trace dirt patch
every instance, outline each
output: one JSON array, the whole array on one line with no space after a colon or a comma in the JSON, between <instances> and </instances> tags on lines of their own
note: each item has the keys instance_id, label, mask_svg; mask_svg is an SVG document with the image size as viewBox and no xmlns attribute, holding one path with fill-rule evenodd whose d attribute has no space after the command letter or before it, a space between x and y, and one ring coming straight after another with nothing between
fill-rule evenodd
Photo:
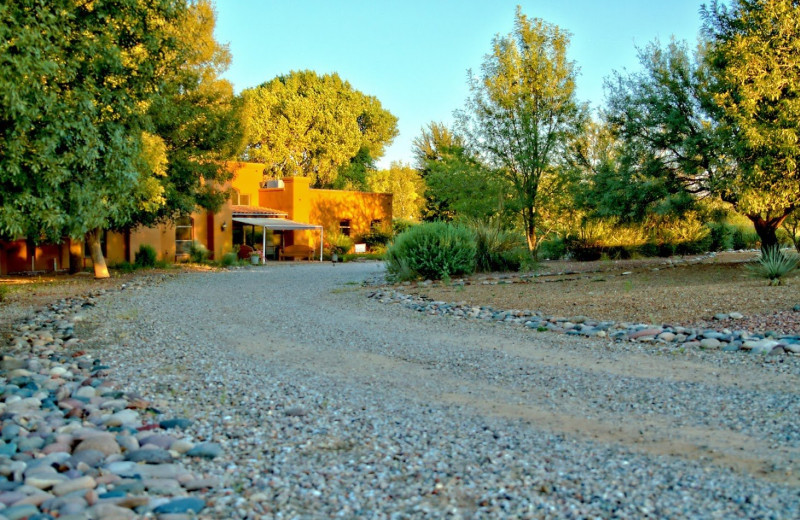
<instances>
[{"instance_id":1,"label":"dirt patch","mask_svg":"<svg viewBox=\"0 0 800 520\"><path fill-rule=\"evenodd\" d=\"M775 330L781 333L800 333L800 312L792 312L793 307L800 303L800 278L790 276L782 286L769 287L765 280L753 277L744 264L754 258L755 253L727 253L708 258L691 258L668 261L661 259L585 262L546 262L536 272L511 275L477 275L448 284L440 283L426 286L414 285L405 287L404 291L433 299L501 309L529 309L553 316L587 316L594 319L659 324L724 327L752 330ZM716 314L740 312L744 319L718 321L713 319Z\"/></svg>"}]
</instances>

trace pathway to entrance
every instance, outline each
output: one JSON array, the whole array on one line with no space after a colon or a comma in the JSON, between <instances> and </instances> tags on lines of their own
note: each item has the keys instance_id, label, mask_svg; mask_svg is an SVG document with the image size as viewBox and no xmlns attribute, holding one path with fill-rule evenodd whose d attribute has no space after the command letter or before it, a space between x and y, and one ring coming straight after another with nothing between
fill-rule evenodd
<instances>
[{"instance_id":1,"label":"pathway to entrance","mask_svg":"<svg viewBox=\"0 0 800 520\"><path fill-rule=\"evenodd\" d=\"M737 352L698 357L656 355L634 347L495 324L424 315L368 299L362 282L380 274L381 264L288 263L260 268L182 275L155 286L108 296L89 317L86 332L127 388L158 398L168 413L198 420L190 435L223 443L224 457L198 463L207 472L219 471L237 499L229 505L244 516L281 512L284 517L388 517L395 512L401 518L544 517L713 517L800 517L800 364L795 357L773 363Z\"/></svg>"}]
</instances>

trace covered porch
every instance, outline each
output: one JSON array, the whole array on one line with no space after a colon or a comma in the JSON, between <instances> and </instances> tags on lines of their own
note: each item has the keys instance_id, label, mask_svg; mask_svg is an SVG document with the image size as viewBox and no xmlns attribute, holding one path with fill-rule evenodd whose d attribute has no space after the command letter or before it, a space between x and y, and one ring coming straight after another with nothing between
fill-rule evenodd
<instances>
[{"instance_id":1,"label":"covered porch","mask_svg":"<svg viewBox=\"0 0 800 520\"><path fill-rule=\"evenodd\" d=\"M278 259L287 248L293 246L293 234L287 244L287 234L297 231L319 231L319 259L322 260L324 232L322 226L289 220L286 213L274 209L245 206L234 206L232 215L234 243L248 246L259 252L262 262L267 258Z\"/></svg>"}]
</instances>

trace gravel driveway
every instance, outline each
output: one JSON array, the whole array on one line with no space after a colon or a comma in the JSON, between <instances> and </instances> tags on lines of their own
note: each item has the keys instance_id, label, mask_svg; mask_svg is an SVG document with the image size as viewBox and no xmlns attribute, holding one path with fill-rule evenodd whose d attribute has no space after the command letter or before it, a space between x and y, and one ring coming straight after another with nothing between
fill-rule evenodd
<instances>
[{"instance_id":1,"label":"gravel driveway","mask_svg":"<svg viewBox=\"0 0 800 520\"><path fill-rule=\"evenodd\" d=\"M156 285L110 294L89 315L84 330L122 388L150 396L167 415L196 419L188 433L193 439L220 442L226 454L212 461L193 461L195 472L221 477L225 487L208 491L208 515L220 518L688 518L800 518L800 432L796 423L800 409L800 358L758 359L737 352L675 357L650 353L642 346L542 333L504 325L427 316L367 299L361 282L381 273L380 263L326 264L287 263L263 268L181 275Z\"/></svg>"}]
</instances>

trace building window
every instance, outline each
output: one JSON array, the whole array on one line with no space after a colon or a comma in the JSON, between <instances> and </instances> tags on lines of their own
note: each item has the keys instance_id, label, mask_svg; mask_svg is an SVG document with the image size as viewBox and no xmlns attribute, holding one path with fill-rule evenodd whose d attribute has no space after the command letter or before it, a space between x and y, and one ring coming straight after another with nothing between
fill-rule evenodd
<instances>
[{"instance_id":1,"label":"building window","mask_svg":"<svg viewBox=\"0 0 800 520\"><path fill-rule=\"evenodd\" d=\"M176 219L175 232L176 256L188 255L190 251L193 241L193 219L188 216L187 216Z\"/></svg>"},{"instance_id":2,"label":"building window","mask_svg":"<svg viewBox=\"0 0 800 520\"><path fill-rule=\"evenodd\" d=\"M231 194L231 204L236 205L241 205L250 206L250 195L248 194L242 195L237 189L232 189Z\"/></svg>"},{"instance_id":3,"label":"building window","mask_svg":"<svg viewBox=\"0 0 800 520\"><path fill-rule=\"evenodd\" d=\"M344 220L340 220L339 227L340 233L345 236L351 236L351 220L349 219L342 219Z\"/></svg>"}]
</instances>

